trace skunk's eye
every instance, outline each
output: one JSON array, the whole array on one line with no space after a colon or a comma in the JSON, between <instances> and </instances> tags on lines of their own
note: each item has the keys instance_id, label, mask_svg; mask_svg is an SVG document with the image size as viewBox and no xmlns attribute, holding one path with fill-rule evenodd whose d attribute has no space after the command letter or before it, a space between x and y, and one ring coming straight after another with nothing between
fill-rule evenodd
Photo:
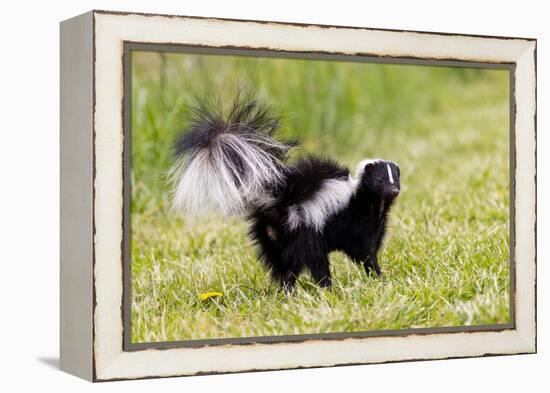
<instances>
[{"instance_id":1,"label":"skunk's eye","mask_svg":"<svg viewBox=\"0 0 550 393\"><path fill-rule=\"evenodd\" d=\"M384 179L383 175L378 175L376 178L376 180L378 184L382 184L383 183L383 179Z\"/></svg>"}]
</instances>

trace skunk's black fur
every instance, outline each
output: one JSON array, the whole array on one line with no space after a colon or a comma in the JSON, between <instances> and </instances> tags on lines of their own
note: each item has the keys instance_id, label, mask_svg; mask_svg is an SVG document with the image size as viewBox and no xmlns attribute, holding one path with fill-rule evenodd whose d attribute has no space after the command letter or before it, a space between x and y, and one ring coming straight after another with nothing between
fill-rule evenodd
<instances>
[{"instance_id":1,"label":"skunk's black fur","mask_svg":"<svg viewBox=\"0 0 550 393\"><path fill-rule=\"evenodd\" d=\"M290 290L301 272L306 268L320 286L330 287L331 283L328 254L335 250L344 251L354 262L362 264L367 272L381 273L377 257L386 229L386 223L389 210L400 189L400 171L398 165L390 161L378 160L364 160L359 165L354 179L348 169L329 159L311 156L300 160L292 165L286 163L287 154L296 142L276 140L275 136L280 120L272 115L270 109L248 97L237 96L227 116L210 103L203 101L193 108L190 124L177 142L173 176L175 183L174 206L185 213L193 214L200 210L219 209L222 213L243 215L250 223L249 235L258 247L259 256L285 289Z\"/></svg>"}]
</instances>

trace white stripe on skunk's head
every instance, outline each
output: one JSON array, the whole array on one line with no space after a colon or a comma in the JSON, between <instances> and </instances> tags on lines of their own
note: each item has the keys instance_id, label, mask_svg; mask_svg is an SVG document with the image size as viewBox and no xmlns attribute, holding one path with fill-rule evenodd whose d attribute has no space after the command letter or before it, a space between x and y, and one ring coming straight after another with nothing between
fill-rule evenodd
<instances>
[{"instance_id":1,"label":"white stripe on skunk's head","mask_svg":"<svg viewBox=\"0 0 550 393\"><path fill-rule=\"evenodd\" d=\"M376 195L385 200L393 200L400 193L400 169L398 164L392 161L380 159L368 159L360 162L357 167L355 180L356 186L356 192L360 190L365 191L372 195Z\"/></svg>"}]
</instances>

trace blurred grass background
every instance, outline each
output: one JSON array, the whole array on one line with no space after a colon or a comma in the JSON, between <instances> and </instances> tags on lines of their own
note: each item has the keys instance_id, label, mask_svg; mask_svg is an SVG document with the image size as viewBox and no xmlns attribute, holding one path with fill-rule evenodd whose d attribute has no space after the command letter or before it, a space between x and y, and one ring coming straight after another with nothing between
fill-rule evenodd
<instances>
[{"instance_id":1,"label":"blurred grass background","mask_svg":"<svg viewBox=\"0 0 550 393\"><path fill-rule=\"evenodd\" d=\"M140 342L372 330L505 323L509 321L509 71L502 70L401 65L387 65L350 62L146 52L132 52L132 131L131 208L132 342ZM384 277L372 279L339 252L331 255L334 290L327 291L317 288L306 275L300 278L295 295L286 298L270 280L246 236L246 225L240 220L206 216L197 226L187 227L183 219L175 217L169 209L170 192L166 180L175 135L185 126L185 113L194 96L210 92L229 100L239 87L250 90L284 116L280 136L301 138L302 144L293 157L309 153L328 155L353 168L362 158L381 157L400 163L402 191L392 211L388 234L380 259ZM216 299L200 300L199 293L217 290L225 295Z\"/></svg>"}]
</instances>

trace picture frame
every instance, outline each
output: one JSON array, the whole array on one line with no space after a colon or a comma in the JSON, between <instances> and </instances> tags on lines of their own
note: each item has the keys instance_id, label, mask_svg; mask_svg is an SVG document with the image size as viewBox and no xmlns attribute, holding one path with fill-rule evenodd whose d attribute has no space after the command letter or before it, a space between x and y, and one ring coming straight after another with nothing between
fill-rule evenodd
<instances>
[{"instance_id":1,"label":"picture frame","mask_svg":"<svg viewBox=\"0 0 550 393\"><path fill-rule=\"evenodd\" d=\"M60 350L61 370L91 381L101 381L347 365L437 359L536 353L536 40L531 38L501 37L333 26L99 11L92 11L61 23L60 93L61 97L61 141ZM213 53L259 53L266 56L297 56L309 58L354 59L379 63L484 67L509 70L510 74L510 167L511 323L506 325L471 326L346 333L169 343L153 345L132 343L128 335L130 321L129 280L129 140L128 136L129 52L136 49Z\"/></svg>"}]
</instances>

